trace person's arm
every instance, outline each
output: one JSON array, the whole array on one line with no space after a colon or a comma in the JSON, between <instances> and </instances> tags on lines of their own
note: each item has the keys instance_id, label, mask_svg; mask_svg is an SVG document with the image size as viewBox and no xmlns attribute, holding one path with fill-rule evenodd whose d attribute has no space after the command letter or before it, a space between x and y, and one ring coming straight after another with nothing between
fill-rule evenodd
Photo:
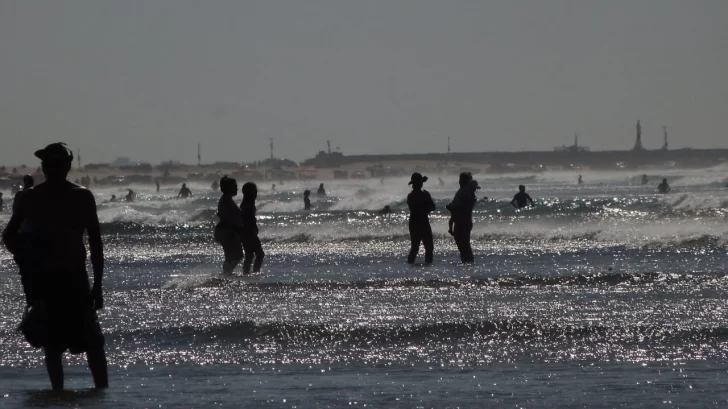
<instances>
[{"instance_id":1,"label":"person's arm","mask_svg":"<svg viewBox=\"0 0 728 409\"><path fill-rule=\"evenodd\" d=\"M531 199L530 195L526 194L526 198L528 202L529 202L531 206L534 206L534 202L532 198Z\"/></svg>"},{"instance_id":2,"label":"person's arm","mask_svg":"<svg viewBox=\"0 0 728 409\"><path fill-rule=\"evenodd\" d=\"M427 208L428 213L433 211L436 210L436 206L429 192L426 192L427 196L427 202L428 200L427 206L428 204L428 210Z\"/></svg>"},{"instance_id":3,"label":"person's arm","mask_svg":"<svg viewBox=\"0 0 728 409\"><path fill-rule=\"evenodd\" d=\"M516 208L518 207L517 204L517 200L515 195L514 197L510 203L511 205L512 206Z\"/></svg>"},{"instance_id":4,"label":"person's arm","mask_svg":"<svg viewBox=\"0 0 728 409\"><path fill-rule=\"evenodd\" d=\"M90 255L94 279L91 295L94 309L103 309L103 300L102 285L104 265L103 245L102 242L100 226L97 213L95 200L92 193L88 190L84 190L86 205L86 211L89 218L86 226L90 251Z\"/></svg>"},{"instance_id":5,"label":"person's arm","mask_svg":"<svg viewBox=\"0 0 728 409\"><path fill-rule=\"evenodd\" d=\"M12 215L8 223L2 233L2 239L3 243L6 248L11 254L15 254L16 247L19 230L24 217L20 215L22 213L19 211L15 211Z\"/></svg>"}]
</instances>

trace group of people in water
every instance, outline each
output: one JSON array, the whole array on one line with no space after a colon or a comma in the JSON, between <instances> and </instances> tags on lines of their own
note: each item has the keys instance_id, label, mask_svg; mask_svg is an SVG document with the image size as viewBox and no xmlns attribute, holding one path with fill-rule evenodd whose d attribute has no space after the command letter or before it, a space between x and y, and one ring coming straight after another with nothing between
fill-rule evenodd
<instances>
[{"instance_id":1,"label":"group of people in water","mask_svg":"<svg viewBox=\"0 0 728 409\"><path fill-rule=\"evenodd\" d=\"M96 388L108 388L108 377L103 335L96 312L104 306L102 283L104 274L104 256L101 232L94 196L89 190L67 180L74 154L62 143L53 143L35 152L46 180L35 187L33 177L28 175L23 178L23 187L14 196L12 216L2 232L3 243L17 263L26 302L25 312L19 328L31 346L43 349L47 370L53 389L62 389L64 385L62 358L64 352L85 353ZM223 273L230 276L242 259L244 274L260 271L265 256L260 239L256 216L257 185L249 181L242 186L243 198L239 206L234 201L239 189L235 179L225 176L218 182L222 195L218 204L219 223L215 227L214 238L222 246L224 255ZM437 209L431 195L424 187L428 178L417 172L412 174L409 183L412 189L407 198L411 244L407 262L414 263L422 244L425 248L425 263L432 263L434 256L433 236L428 215ZM453 236L463 263L472 263L474 259L470 241L473 227L473 210L477 202L476 191L481 188L470 173L464 172L459 175L459 189L446 208L449 212L448 231ZM534 205L534 201L525 191L525 186L519 186L519 191L510 203L517 208ZM93 283L89 282L86 270L87 251L84 237L87 237L93 274ZM191 197L191 192L184 184L178 197ZM306 190L304 207L310 209L310 191ZM659 191L669 193L669 186L664 179ZM322 183L316 193L321 197L327 196ZM391 213L391 208L385 207L383 213Z\"/></svg>"}]
</instances>

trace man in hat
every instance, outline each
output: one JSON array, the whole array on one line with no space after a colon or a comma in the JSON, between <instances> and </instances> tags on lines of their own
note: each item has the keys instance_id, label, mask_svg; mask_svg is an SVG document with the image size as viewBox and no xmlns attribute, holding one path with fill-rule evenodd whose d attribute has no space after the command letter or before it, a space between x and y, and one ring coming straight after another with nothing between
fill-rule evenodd
<instances>
[{"instance_id":1,"label":"man in hat","mask_svg":"<svg viewBox=\"0 0 728 409\"><path fill-rule=\"evenodd\" d=\"M3 232L3 243L12 254L31 259L29 294L30 310L21 328L32 346L44 348L46 366L54 391L64 387L62 355L67 349L72 353L86 352L96 388L108 388L107 365L104 348L104 340L95 310L103 308L102 283L104 262L101 235L94 197L90 191L67 180L74 154L62 143L54 143L34 153L40 159L45 181L24 193L15 212ZM90 286L85 268L86 252L83 235L87 232L94 277L93 287Z\"/></svg>"},{"instance_id":2,"label":"man in hat","mask_svg":"<svg viewBox=\"0 0 728 409\"><path fill-rule=\"evenodd\" d=\"M429 213L435 210L435 204L429 192L423 189L423 184L429 179L417 172L412 174L409 185L412 185L412 191L407 198L407 203L410 211L409 226L411 241L411 250L408 256L408 263L413 265L419 251L420 243L423 243L425 248L425 263L430 264L433 260L433 254L434 248L432 232L429 220Z\"/></svg>"}]
</instances>

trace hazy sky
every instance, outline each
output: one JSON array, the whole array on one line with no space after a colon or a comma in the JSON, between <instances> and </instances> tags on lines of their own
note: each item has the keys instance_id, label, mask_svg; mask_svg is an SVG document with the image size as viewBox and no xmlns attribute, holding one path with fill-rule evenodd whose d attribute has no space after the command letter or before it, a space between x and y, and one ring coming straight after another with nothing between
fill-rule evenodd
<instances>
[{"instance_id":1,"label":"hazy sky","mask_svg":"<svg viewBox=\"0 0 728 409\"><path fill-rule=\"evenodd\" d=\"M545 150L572 142L574 131L593 149L627 149L633 145L636 119L642 119L644 145L657 149L662 143L661 125L669 126L671 147L728 147L728 23L728 0L467 0L226 0L78 0L0 0L0 164L36 163L31 151L50 142L64 141L81 150L85 163L108 161L123 155L142 161L178 160L195 163L197 143L202 143L203 163L218 160L247 161L268 157L268 137L275 138L275 155L299 160L315 155L329 139L346 154L446 151L447 137L452 136L452 151Z\"/></svg>"}]
</instances>

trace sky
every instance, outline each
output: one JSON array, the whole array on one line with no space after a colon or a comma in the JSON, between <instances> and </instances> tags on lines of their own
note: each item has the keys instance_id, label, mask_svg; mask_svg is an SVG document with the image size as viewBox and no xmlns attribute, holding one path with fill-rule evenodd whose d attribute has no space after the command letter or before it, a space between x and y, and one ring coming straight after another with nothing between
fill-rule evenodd
<instances>
[{"instance_id":1,"label":"sky","mask_svg":"<svg viewBox=\"0 0 728 409\"><path fill-rule=\"evenodd\" d=\"M449 136L453 152L545 150L573 142L574 133L593 150L619 150L633 147L636 121L641 120L644 146L653 150L662 146L662 126L668 126L671 147L728 148L728 46L728 1L722 0L231 0L0 0L0 164L34 164L33 151L51 142L64 141L88 163L108 162L121 155L152 164L175 159L189 164L197 161L197 143L201 144L203 162L260 160L269 156L269 138L273 138L275 156L303 160L326 148L327 139L345 154L422 153L446 151Z\"/></svg>"}]
</instances>

